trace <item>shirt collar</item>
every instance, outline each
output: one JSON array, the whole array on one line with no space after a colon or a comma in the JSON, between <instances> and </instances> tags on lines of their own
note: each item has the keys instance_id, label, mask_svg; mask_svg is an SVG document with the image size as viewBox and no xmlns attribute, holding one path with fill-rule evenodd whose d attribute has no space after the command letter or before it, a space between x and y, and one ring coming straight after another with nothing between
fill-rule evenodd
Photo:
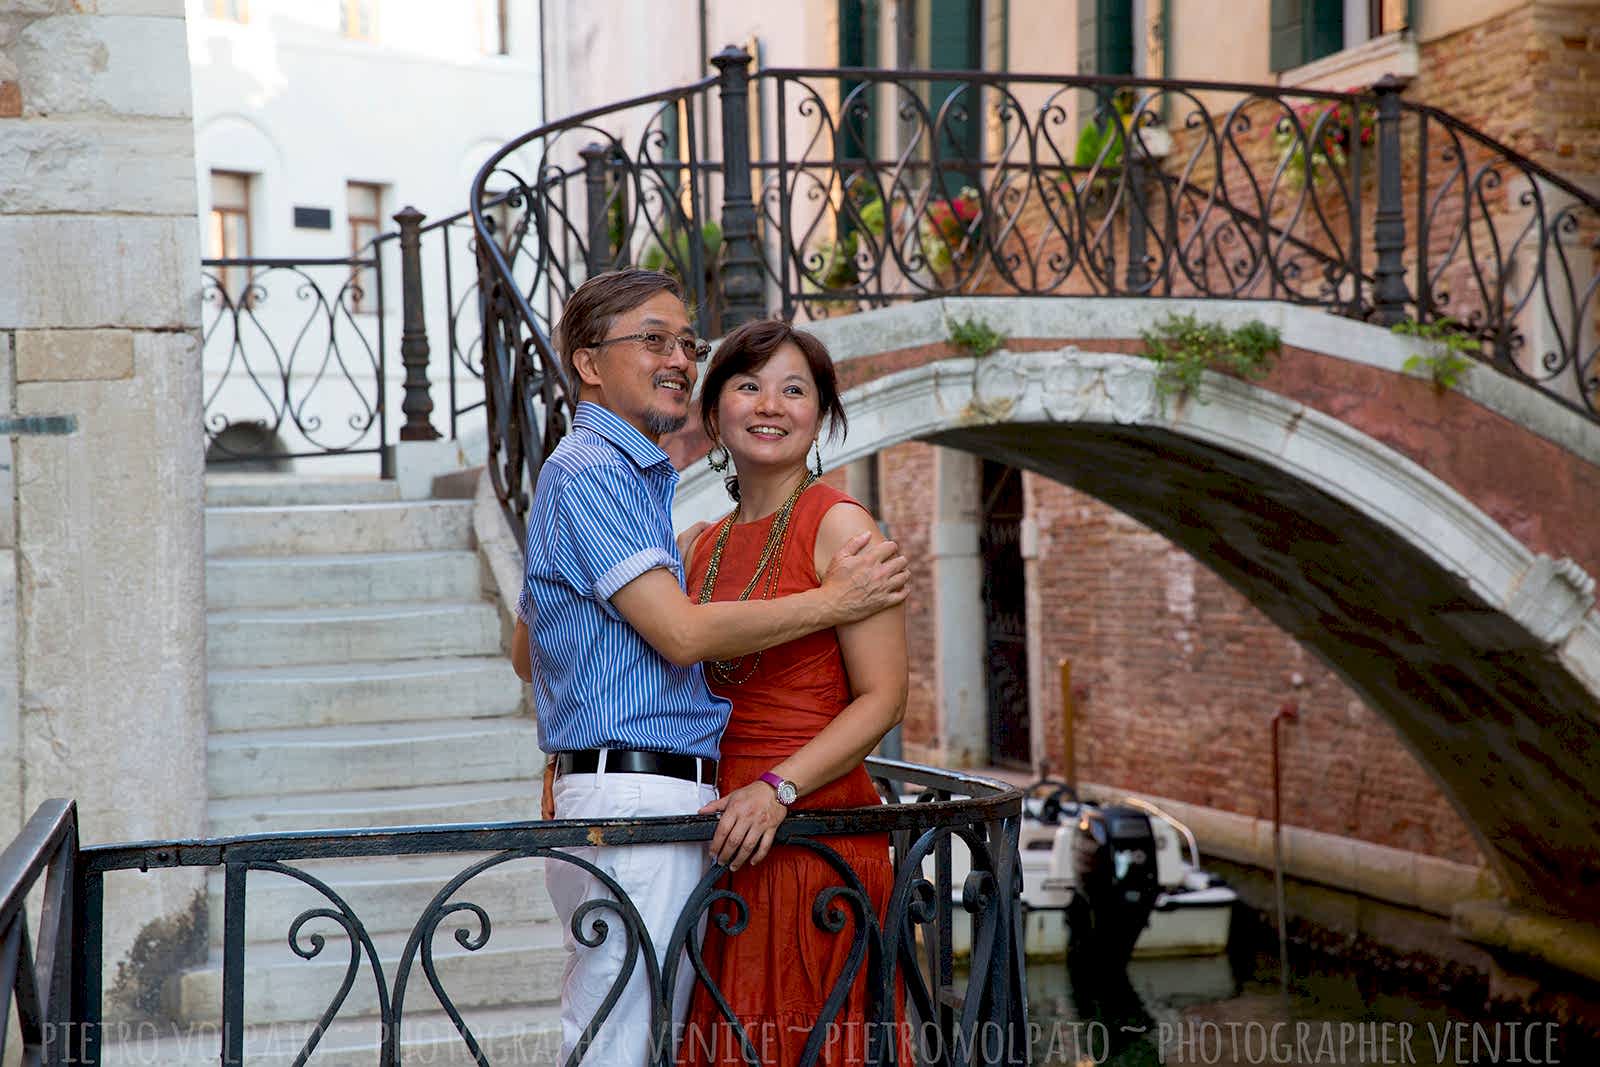
<instances>
[{"instance_id":1,"label":"shirt collar","mask_svg":"<svg viewBox=\"0 0 1600 1067\"><path fill-rule=\"evenodd\" d=\"M574 428L582 427L597 433L626 455L642 470L666 463L671 470L671 459L658 445L652 442L635 427L614 412L592 401L583 401L578 404L572 424Z\"/></svg>"}]
</instances>

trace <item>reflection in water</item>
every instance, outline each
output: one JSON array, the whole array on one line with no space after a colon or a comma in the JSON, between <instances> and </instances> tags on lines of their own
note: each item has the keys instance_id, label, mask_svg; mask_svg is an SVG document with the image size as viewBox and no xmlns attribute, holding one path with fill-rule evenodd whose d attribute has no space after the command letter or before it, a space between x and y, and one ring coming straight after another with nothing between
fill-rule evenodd
<instances>
[{"instance_id":1,"label":"reflection in water","mask_svg":"<svg viewBox=\"0 0 1600 1067\"><path fill-rule=\"evenodd\" d=\"M1565 1002L1583 1021L1557 1021L1516 1006L1489 1002L1483 978L1412 960L1292 959L1294 978L1288 997L1278 990L1276 955L1267 951L1255 956L1132 961L1123 975L1089 963L1035 962L1028 969L1033 1065L1140 1067L1193 1064L1221 1067L1330 1064L1359 1067L1406 1063L1419 1065L1514 1064L1591 1067L1600 1062L1600 1028L1594 1016L1600 997Z\"/></svg>"}]
</instances>

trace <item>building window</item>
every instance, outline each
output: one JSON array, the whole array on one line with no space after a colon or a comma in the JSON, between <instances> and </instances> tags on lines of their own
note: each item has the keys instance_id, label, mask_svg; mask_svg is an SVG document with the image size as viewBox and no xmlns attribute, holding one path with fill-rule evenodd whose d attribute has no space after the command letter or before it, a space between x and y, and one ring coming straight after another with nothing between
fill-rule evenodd
<instances>
[{"instance_id":1,"label":"building window","mask_svg":"<svg viewBox=\"0 0 1600 1067\"><path fill-rule=\"evenodd\" d=\"M1086 0L1079 5L1078 62L1079 73L1102 75L1130 75L1134 73L1135 48L1134 27L1137 21L1133 4L1125 0Z\"/></svg>"},{"instance_id":2,"label":"building window","mask_svg":"<svg viewBox=\"0 0 1600 1067\"><path fill-rule=\"evenodd\" d=\"M878 67L878 38L881 20L877 0L839 0L839 65L843 67ZM867 89L855 95L853 107L839 115L835 151L837 159L855 161L871 159L876 156L876 115L871 90ZM840 82L841 101L850 97L865 83L848 77Z\"/></svg>"},{"instance_id":3,"label":"building window","mask_svg":"<svg viewBox=\"0 0 1600 1067\"><path fill-rule=\"evenodd\" d=\"M509 29L508 0L479 0L478 5L481 49L485 55L509 55Z\"/></svg>"},{"instance_id":4,"label":"building window","mask_svg":"<svg viewBox=\"0 0 1600 1067\"><path fill-rule=\"evenodd\" d=\"M347 213L350 235L350 254L352 258L366 258L375 254L369 244L380 234L382 218L382 186L374 183L350 182L347 186ZM362 272L358 270L353 274L350 292L350 306L352 311L369 311L376 309L376 293L368 293L363 283Z\"/></svg>"},{"instance_id":5,"label":"building window","mask_svg":"<svg viewBox=\"0 0 1600 1067\"><path fill-rule=\"evenodd\" d=\"M208 256L217 259L243 259L251 256L251 213L250 208L251 176L245 173L225 171L212 171L210 183L211 206L208 222ZM248 270L241 267L228 267L219 269L217 277L229 299L239 299L248 278Z\"/></svg>"},{"instance_id":6,"label":"building window","mask_svg":"<svg viewBox=\"0 0 1600 1067\"><path fill-rule=\"evenodd\" d=\"M248 0L205 0L205 11L212 18L242 23L248 21Z\"/></svg>"},{"instance_id":7,"label":"building window","mask_svg":"<svg viewBox=\"0 0 1600 1067\"><path fill-rule=\"evenodd\" d=\"M348 38L364 40L376 40L376 29L378 0L341 0L341 32Z\"/></svg>"},{"instance_id":8,"label":"building window","mask_svg":"<svg viewBox=\"0 0 1600 1067\"><path fill-rule=\"evenodd\" d=\"M1291 70L1407 28L1407 0L1272 0L1271 14L1270 65L1274 72Z\"/></svg>"},{"instance_id":9,"label":"building window","mask_svg":"<svg viewBox=\"0 0 1600 1067\"><path fill-rule=\"evenodd\" d=\"M946 111L933 148L939 160L934 177L940 192L947 197L957 197L965 187L981 185L979 135L981 109L975 83L955 80L936 80L929 83L928 107L935 116L953 99L954 105ZM981 0L931 0L929 11L928 64L931 69L973 71L982 69Z\"/></svg>"}]
</instances>

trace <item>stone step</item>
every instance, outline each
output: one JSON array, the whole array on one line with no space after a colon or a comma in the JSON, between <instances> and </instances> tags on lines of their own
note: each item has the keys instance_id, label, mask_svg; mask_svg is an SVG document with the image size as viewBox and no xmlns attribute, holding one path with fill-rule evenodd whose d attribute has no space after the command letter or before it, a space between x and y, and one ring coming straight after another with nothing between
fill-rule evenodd
<instances>
[{"instance_id":1,"label":"stone step","mask_svg":"<svg viewBox=\"0 0 1600 1067\"><path fill-rule=\"evenodd\" d=\"M213 612L208 615L207 666L221 668L428 658L447 656L486 656L500 654L501 620L492 604L480 601L457 603L405 603L368 607L285 609L247 609Z\"/></svg>"},{"instance_id":2,"label":"stone step","mask_svg":"<svg viewBox=\"0 0 1600 1067\"><path fill-rule=\"evenodd\" d=\"M476 554L470 551L439 551L433 552L359 554L288 557L233 557L208 560L206 568L207 603L212 610L248 607L306 607L471 599L481 596L480 566Z\"/></svg>"},{"instance_id":3,"label":"stone step","mask_svg":"<svg viewBox=\"0 0 1600 1067\"><path fill-rule=\"evenodd\" d=\"M519 712L524 688L506 659L497 657L420 659L383 663L342 663L209 671L208 695L211 729L217 732L364 723L512 715Z\"/></svg>"},{"instance_id":4,"label":"stone step","mask_svg":"<svg viewBox=\"0 0 1600 1067\"><path fill-rule=\"evenodd\" d=\"M205 497L207 506L222 507L255 506L284 507L351 503L394 502L400 499L399 482L360 475L343 477L256 473L209 473L205 480Z\"/></svg>"},{"instance_id":5,"label":"stone step","mask_svg":"<svg viewBox=\"0 0 1600 1067\"><path fill-rule=\"evenodd\" d=\"M455 931L463 928L474 938L483 932L476 918L468 913L452 915L435 930L433 953L440 985L458 1009L550 1004L558 998L565 957L561 926L555 922L515 925L491 924L488 938L476 952L456 942ZM244 1019L256 1024L297 1023L317 1019L333 1002L350 964L350 943L340 925L321 918L306 924L299 933L298 946L310 950L312 933L322 932L326 940L323 949L309 960L296 955L285 940L245 947ZM222 960L220 951L213 951L206 963L168 978L164 992L165 1007L175 1019L189 1024L221 1019ZM379 1002L369 960L363 952L361 970L342 1007L340 1016L377 1015ZM422 969L419 951L410 969L403 1004L405 1014L442 1010ZM391 996L397 969L407 938L406 932L371 935ZM610 936L623 935L619 926Z\"/></svg>"},{"instance_id":6,"label":"stone step","mask_svg":"<svg viewBox=\"0 0 1600 1067\"><path fill-rule=\"evenodd\" d=\"M345 725L218 734L208 739L209 797L256 796L323 791L335 785L342 789L377 789L401 782L417 786L479 781L533 780L543 768L534 723L518 717Z\"/></svg>"},{"instance_id":7,"label":"stone step","mask_svg":"<svg viewBox=\"0 0 1600 1067\"><path fill-rule=\"evenodd\" d=\"M310 873L337 891L371 934L409 932L445 884L488 856L484 853L456 853L440 855L380 857L343 860L287 861L288 865ZM452 894L451 901L469 901L484 908L495 927L552 921L555 912L545 887L543 859L521 859L499 864L472 878ZM254 870L247 875L245 934L247 942L283 942L297 916L309 909L330 906L328 899L311 887L289 876ZM224 931L224 873L219 869L208 874L208 912L211 946L221 948Z\"/></svg>"},{"instance_id":8,"label":"stone step","mask_svg":"<svg viewBox=\"0 0 1600 1067\"><path fill-rule=\"evenodd\" d=\"M464 1020L483 1051L485 1060L497 1067L547 1067L557 1062L561 1037L559 1006L554 1002L465 1011ZM107 1026L102 1062L107 1067L216 1067L220 1057L220 1030L212 1025L145 1026L112 1023ZM440 1011L421 1013L411 1010L409 993L401 1027L402 1063L444 1067L476 1067L477 1063L449 1017ZM377 1015L360 1018L342 1012L321 1038L309 1062L319 1067L371 1067L378 1062L380 1021ZM311 1032L311 1023L266 1023L258 1025L247 1015L243 1061L253 1067L292 1067Z\"/></svg>"},{"instance_id":9,"label":"stone step","mask_svg":"<svg viewBox=\"0 0 1600 1067\"><path fill-rule=\"evenodd\" d=\"M255 556L292 557L305 555L456 550L472 549L471 500L429 500L398 503L365 503L288 507L267 506L207 507L205 548L208 557Z\"/></svg>"},{"instance_id":10,"label":"stone step","mask_svg":"<svg viewBox=\"0 0 1600 1067\"><path fill-rule=\"evenodd\" d=\"M292 794L279 797L235 797L210 800L208 807L208 835L214 837L297 830L416 826L525 820L539 817L539 781L530 780L369 790Z\"/></svg>"}]
</instances>

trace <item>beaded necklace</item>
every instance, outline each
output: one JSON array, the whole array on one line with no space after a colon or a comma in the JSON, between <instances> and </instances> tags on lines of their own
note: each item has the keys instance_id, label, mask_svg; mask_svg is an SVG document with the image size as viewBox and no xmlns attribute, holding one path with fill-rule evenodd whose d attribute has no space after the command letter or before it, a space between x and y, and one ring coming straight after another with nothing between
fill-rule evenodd
<instances>
[{"instance_id":1,"label":"beaded necklace","mask_svg":"<svg viewBox=\"0 0 1600 1067\"><path fill-rule=\"evenodd\" d=\"M748 601L758 585L762 586L760 599L771 599L776 591L781 570L779 565L792 513L801 495L816 479L809 471L775 515L756 568L737 600ZM760 661L761 651L731 660L709 660L706 667L715 681L727 685L742 684L753 677ZM707 604L712 600L724 550L738 513L736 508L721 524L699 595L698 604ZM748 669L740 670L747 659Z\"/></svg>"}]
</instances>

